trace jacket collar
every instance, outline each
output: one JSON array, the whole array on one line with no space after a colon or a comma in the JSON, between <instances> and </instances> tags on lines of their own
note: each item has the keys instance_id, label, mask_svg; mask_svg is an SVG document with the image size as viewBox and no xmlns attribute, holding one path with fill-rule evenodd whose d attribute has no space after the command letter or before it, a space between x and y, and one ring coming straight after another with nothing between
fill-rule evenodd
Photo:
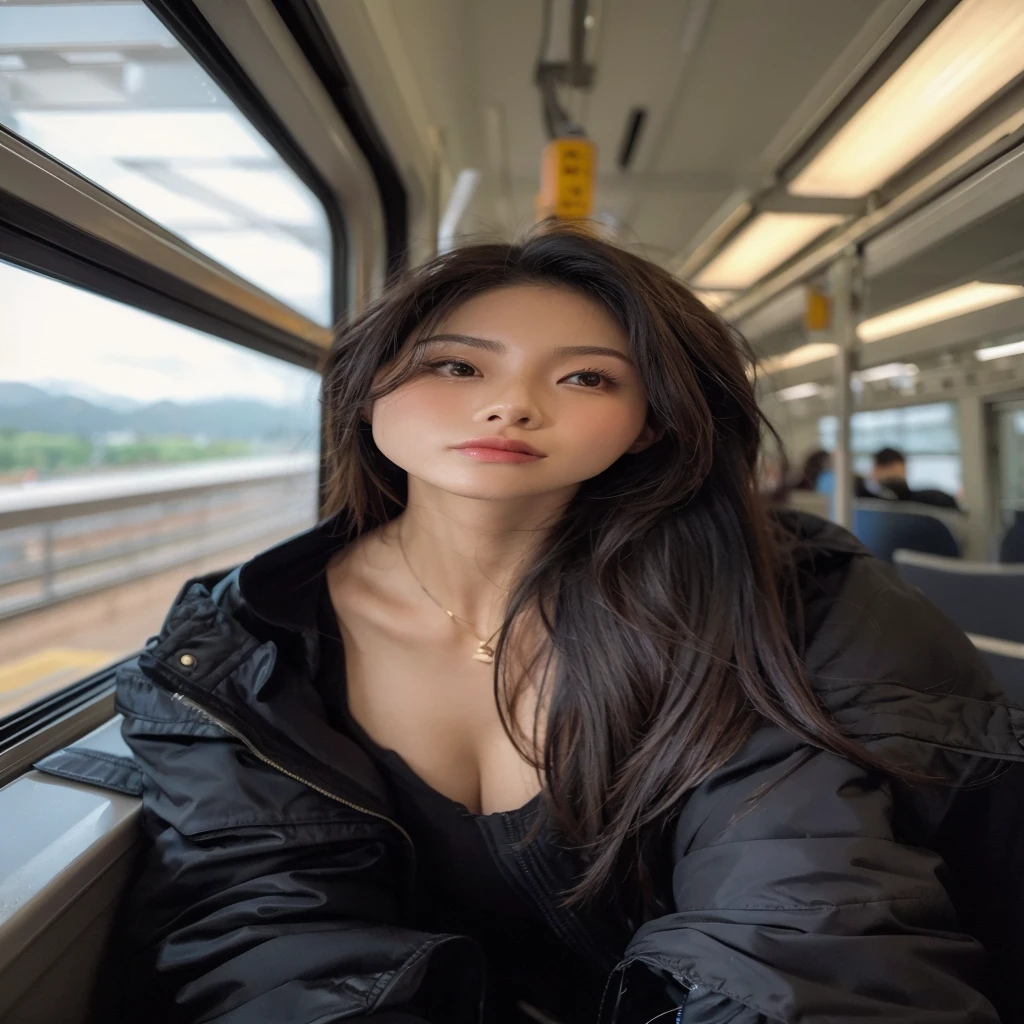
<instances>
[{"instance_id":1,"label":"jacket collar","mask_svg":"<svg viewBox=\"0 0 1024 1024\"><path fill-rule=\"evenodd\" d=\"M312 528L258 554L240 567L238 585L243 601L259 618L274 625L302 632L315 631L318 602L323 575L330 557L354 539L355 530L347 515L340 514L322 521Z\"/></svg>"}]
</instances>

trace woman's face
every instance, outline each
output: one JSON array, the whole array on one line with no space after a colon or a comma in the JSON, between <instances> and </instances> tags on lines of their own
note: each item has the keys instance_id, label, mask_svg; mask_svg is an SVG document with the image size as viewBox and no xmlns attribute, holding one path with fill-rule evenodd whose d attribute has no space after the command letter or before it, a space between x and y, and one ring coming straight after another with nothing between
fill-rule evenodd
<instances>
[{"instance_id":1,"label":"woman's face","mask_svg":"<svg viewBox=\"0 0 1024 1024\"><path fill-rule=\"evenodd\" d=\"M385 456L412 476L452 494L477 498L518 498L562 491L571 496L582 482L602 472L626 452L640 451L657 438L645 422L647 405L623 329L599 304L578 294L550 287L529 285L492 290L470 299L427 335L414 334L407 342L402 356L421 346L424 363L418 375L372 405L371 417L374 441ZM526 443L543 457L519 461L492 461L503 456L478 449L458 449L468 441L494 437Z\"/></svg>"}]
</instances>

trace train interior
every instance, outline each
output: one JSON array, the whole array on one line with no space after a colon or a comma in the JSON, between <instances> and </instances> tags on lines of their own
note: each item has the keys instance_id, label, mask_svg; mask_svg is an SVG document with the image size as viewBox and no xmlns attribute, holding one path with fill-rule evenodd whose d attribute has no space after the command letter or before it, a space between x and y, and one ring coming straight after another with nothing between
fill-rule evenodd
<instances>
[{"instance_id":1,"label":"train interior","mask_svg":"<svg viewBox=\"0 0 1024 1024\"><path fill-rule=\"evenodd\" d=\"M115 667L146 644L184 580L234 563L317 522L320 506L318 366L336 323L361 310L393 274L469 240L515 238L544 215L587 218L592 230L665 266L750 342L761 404L785 446L765 458L763 487L780 501L839 522L941 606L973 640L1006 690L1024 700L1024 13L1020 0L405 0L8 0L0 5L0 955L0 1021L10 1024L107 1021L118 968L109 955L120 896L136 862L140 800L114 706ZM885 448L900 454L909 499L897 502L875 455ZM108 787L76 779L76 749L109 765ZM583 191L565 168L584 151Z\"/></svg>"}]
</instances>

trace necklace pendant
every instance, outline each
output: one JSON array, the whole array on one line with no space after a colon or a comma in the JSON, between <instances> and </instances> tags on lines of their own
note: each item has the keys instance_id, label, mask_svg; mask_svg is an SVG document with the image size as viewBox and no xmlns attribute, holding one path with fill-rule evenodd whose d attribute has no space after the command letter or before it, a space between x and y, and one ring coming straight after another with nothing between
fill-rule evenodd
<instances>
[{"instance_id":1,"label":"necklace pendant","mask_svg":"<svg viewBox=\"0 0 1024 1024\"><path fill-rule=\"evenodd\" d=\"M474 660L484 663L489 664L493 663L493 659L494 651L484 642L480 642L476 652L473 655Z\"/></svg>"}]
</instances>

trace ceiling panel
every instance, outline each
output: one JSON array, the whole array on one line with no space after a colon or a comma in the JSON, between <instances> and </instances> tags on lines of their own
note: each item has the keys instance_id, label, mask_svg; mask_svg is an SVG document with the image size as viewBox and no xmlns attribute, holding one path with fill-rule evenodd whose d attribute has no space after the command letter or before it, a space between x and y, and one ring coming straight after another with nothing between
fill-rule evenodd
<instances>
[{"instance_id":1,"label":"ceiling panel","mask_svg":"<svg viewBox=\"0 0 1024 1024\"><path fill-rule=\"evenodd\" d=\"M430 117L441 131L448 158L455 168L479 164L483 156L483 119L478 89L478 62L487 56L480 53L475 33L474 4L469 0L374 0L378 7L390 6L391 21L401 42L395 57L407 63Z\"/></svg>"},{"instance_id":2,"label":"ceiling panel","mask_svg":"<svg viewBox=\"0 0 1024 1024\"><path fill-rule=\"evenodd\" d=\"M665 143L656 168L661 172L724 170L738 175L746 173L806 96L840 58L869 17L881 4L881 0L775 0L766 3L747 0L719 0L711 5L711 12L680 89Z\"/></svg>"},{"instance_id":3,"label":"ceiling panel","mask_svg":"<svg viewBox=\"0 0 1024 1024\"><path fill-rule=\"evenodd\" d=\"M639 241L668 260L701 234L709 218L731 194L764 180L766 166L809 121L903 12L918 5L914 0L590 0L594 23L587 35L588 57L597 68L593 88L585 93L566 90L565 105L580 119L599 151L597 212L612 214L622 223L624 239ZM396 76L415 85L415 102L442 131L449 182L465 165L478 167L484 174L465 226L475 233L520 228L532 221L541 154L546 138L534 75L542 33L544 0L361 0L376 22L392 24L401 44L388 52ZM630 112L638 106L647 110L647 121L628 172L618 169L617 158ZM502 146L494 143L496 125L501 126Z\"/></svg>"}]
</instances>

